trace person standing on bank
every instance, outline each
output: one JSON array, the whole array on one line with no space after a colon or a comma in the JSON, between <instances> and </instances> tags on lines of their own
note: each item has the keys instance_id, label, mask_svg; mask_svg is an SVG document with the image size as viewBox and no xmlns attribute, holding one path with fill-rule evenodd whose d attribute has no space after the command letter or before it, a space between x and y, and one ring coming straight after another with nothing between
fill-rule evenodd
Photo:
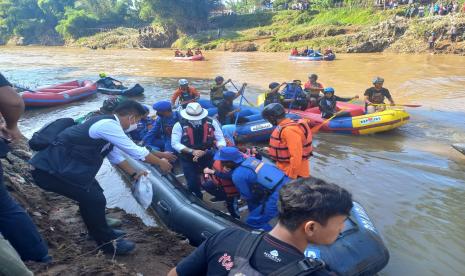
<instances>
[{"instance_id":1,"label":"person standing on bank","mask_svg":"<svg viewBox=\"0 0 465 276\"><path fill-rule=\"evenodd\" d=\"M126 134L137 128L137 122L145 115L146 111L142 105L129 99L119 104L114 111L114 115L107 115L92 117L82 124L69 127L59 133L54 142L45 149L38 152L30 161L33 168L32 175L37 185L45 190L57 193L74 200L78 202L81 215L90 235L101 247L105 252L118 255L127 254L135 248L135 243L121 238L126 233L110 228L105 220L105 211L106 201L103 191L95 177L106 157L135 180L148 173L144 171L138 171L131 167L122 155L121 150L133 158L154 165L160 166L162 171L167 172L173 168L167 159L161 159L150 153L146 148L137 146Z\"/></svg>"},{"instance_id":2,"label":"person standing on bank","mask_svg":"<svg viewBox=\"0 0 465 276\"><path fill-rule=\"evenodd\" d=\"M326 268L323 262L316 259L305 257L304 252L309 244L328 245L334 243L343 229L346 220L353 206L351 194L346 190L338 186L316 178L310 178L297 180L286 184L279 192L278 224L268 233L261 233L251 232L238 228L228 228L220 231L211 236L167 274L170 276L207 275L223 276L230 275L281 275L285 276L306 275L322 276L336 275ZM271 257L269 252L276 252L279 259Z\"/></svg>"},{"instance_id":3,"label":"person standing on bank","mask_svg":"<svg viewBox=\"0 0 465 276\"><path fill-rule=\"evenodd\" d=\"M208 116L208 111L202 107L199 103L189 103L186 108L180 111L181 120L173 126L171 141L173 149L180 153L179 157L187 183L190 192L202 199L203 197L200 187L200 176L204 168L212 166L215 147L220 148L227 145L220 126L218 122Z\"/></svg>"},{"instance_id":4,"label":"person standing on bank","mask_svg":"<svg viewBox=\"0 0 465 276\"><path fill-rule=\"evenodd\" d=\"M309 159L312 154L312 133L307 121L303 119L295 120L286 117L286 113L284 107L280 104L274 103L265 107L262 112L263 118L267 120L277 128L271 134L269 147L264 148L268 153L270 158L276 161L276 165L290 178L295 179L301 177L310 177L310 166Z\"/></svg>"},{"instance_id":5,"label":"person standing on bank","mask_svg":"<svg viewBox=\"0 0 465 276\"><path fill-rule=\"evenodd\" d=\"M2 236L7 240L20 256L22 260L28 260L42 262L48 262L52 260L48 253L48 248L30 217L26 212L9 194L3 180L3 169L0 162L0 255L10 254L13 256L17 255L13 252L9 253L5 251L15 251L5 247L9 243L3 242ZM4 122L0 127L0 158L6 158L9 148L8 144L18 142L22 136L17 123L24 110L24 104L21 98L0 72L0 112ZM19 259L10 264L0 262L0 266L7 268L17 266L22 267L26 270Z\"/></svg>"}]
</instances>

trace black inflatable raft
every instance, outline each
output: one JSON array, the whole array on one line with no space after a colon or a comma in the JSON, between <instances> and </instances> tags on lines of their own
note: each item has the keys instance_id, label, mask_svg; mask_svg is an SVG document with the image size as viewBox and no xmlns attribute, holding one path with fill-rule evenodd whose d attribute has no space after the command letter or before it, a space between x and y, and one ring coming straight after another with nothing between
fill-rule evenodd
<instances>
[{"instance_id":1,"label":"black inflatable raft","mask_svg":"<svg viewBox=\"0 0 465 276\"><path fill-rule=\"evenodd\" d=\"M138 96L143 94L144 93L144 89L140 84L136 84L131 88L123 87L125 88L117 89L113 89L102 87L98 87L98 92L100 92L104 94L113 95L119 95L129 97Z\"/></svg>"},{"instance_id":2,"label":"black inflatable raft","mask_svg":"<svg viewBox=\"0 0 465 276\"><path fill-rule=\"evenodd\" d=\"M245 224L216 209L212 209L205 203L189 193L173 174L163 176L156 168L139 161L134 160L126 156L131 165L140 169L150 171L149 178L153 185L153 195L152 207L161 222L174 231L182 234L188 238L193 245L198 245L210 235L227 227L238 227L249 229ZM389 254L378 232L371 221L366 212L360 204L354 202L354 207L342 233L335 243L329 246L309 246L305 253L309 257L321 258L332 270L340 275L374 275L387 265L389 258Z\"/></svg>"},{"instance_id":3,"label":"black inflatable raft","mask_svg":"<svg viewBox=\"0 0 465 276\"><path fill-rule=\"evenodd\" d=\"M465 155L465 144L453 144L452 147L458 151Z\"/></svg>"}]
</instances>

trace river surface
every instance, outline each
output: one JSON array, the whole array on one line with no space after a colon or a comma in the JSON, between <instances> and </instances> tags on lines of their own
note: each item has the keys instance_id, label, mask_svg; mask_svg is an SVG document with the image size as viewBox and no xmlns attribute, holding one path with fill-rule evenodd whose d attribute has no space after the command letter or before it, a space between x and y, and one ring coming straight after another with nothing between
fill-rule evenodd
<instances>
[{"instance_id":1,"label":"river surface","mask_svg":"<svg viewBox=\"0 0 465 276\"><path fill-rule=\"evenodd\" d=\"M150 105L156 100L169 98L179 78L188 78L203 94L207 94L210 80L219 74L232 79L238 87L243 81L249 84L246 95L252 101L271 81L306 80L308 73L317 73L325 86L334 86L337 94L343 96L362 95L376 74L385 78L385 85L392 93L396 102L422 104L422 108L410 109L411 121L405 126L389 133L360 137L318 133L312 165L312 175L332 181L348 189L367 210L382 235L391 255L390 262L380 275L465 275L465 157L451 148L451 143L465 143L465 57L451 56L381 54L339 55L335 62L290 62L285 54L265 53L236 53L208 52L206 62L173 62L169 50L99 50L25 47L21 48L0 48L0 71L13 82L32 87L42 86L75 79L89 79L96 80L99 72L106 72L128 84L138 82L146 88L145 96L137 99ZM106 96L98 95L83 101L61 107L27 111L21 121L22 130L28 136L48 121L61 117L76 117L98 108ZM134 213L143 213L135 204L122 180L110 166L106 164L99 174L99 179L104 187L110 206L118 206ZM151 224L155 222L144 214L144 222Z\"/></svg>"}]
</instances>

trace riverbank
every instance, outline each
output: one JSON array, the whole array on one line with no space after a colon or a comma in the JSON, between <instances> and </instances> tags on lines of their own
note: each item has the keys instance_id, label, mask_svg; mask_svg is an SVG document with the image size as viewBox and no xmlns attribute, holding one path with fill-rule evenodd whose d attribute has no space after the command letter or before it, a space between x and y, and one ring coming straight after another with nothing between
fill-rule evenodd
<instances>
[{"instance_id":1,"label":"riverbank","mask_svg":"<svg viewBox=\"0 0 465 276\"><path fill-rule=\"evenodd\" d=\"M137 244L135 252L128 256L120 256L114 257L103 254L96 249L96 244L87 238L86 229L79 214L78 207L74 202L56 194L45 192L33 184L33 180L29 173L29 166L27 162L31 156L25 139L13 148L8 157L11 161L2 160L5 175L4 180L11 194L28 212L33 219L44 239L48 242L50 254L53 258L53 262L49 265L34 263L27 263L28 267L37 275L57 275L61 274L76 275L135 275L139 273L146 275L164 275L183 257L192 252L192 247L188 245L184 238L165 229L145 226L139 218L127 214L123 211L118 209L108 210L109 216L121 219L123 223L122 230L128 233L128 238Z\"/></svg>"},{"instance_id":2,"label":"riverbank","mask_svg":"<svg viewBox=\"0 0 465 276\"><path fill-rule=\"evenodd\" d=\"M207 50L232 51L237 52L246 51L287 52L294 47L302 48L307 46L316 49L332 48L337 53L365 53L378 52L413 53L436 53L465 55L465 14L459 14L408 19L402 15L403 11L399 9L383 11L368 9L349 9L345 8L322 11L282 11L275 13L266 13L255 15L245 15L218 17L212 23L216 28L190 35L173 32L159 32L155 35L140 33L134 29L118 29L73 41L67 41L67 46L96 48L149 48L161 46L183 48L181 49L200 47ZM434 31L437 37L435 51L430 51L427 41L429 36ZM457 42L451 42L449 32L451 25L455 25L457 32Z\"/></svg>"}]
</instances>

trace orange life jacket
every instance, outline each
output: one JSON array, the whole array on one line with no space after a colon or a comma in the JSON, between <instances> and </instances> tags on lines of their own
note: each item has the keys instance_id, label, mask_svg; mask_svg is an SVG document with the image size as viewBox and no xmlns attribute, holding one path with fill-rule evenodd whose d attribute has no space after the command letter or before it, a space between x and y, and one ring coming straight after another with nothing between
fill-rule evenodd
<instances>
[{"instance_id":1,"label":"orange life jacket","mask_svg":"<svg viewBox=\"0 0 465 276\"><path fill-rule=\"evenodd\" d=\"M306 120L301 119L295 120L287 124L281 126L277 126L271 135L270 140L269 155L272 160L279 162L290 162L290 153L287 145L282 142L282 137L281 137L283 129L289 126L299 126L303 132L305 137L302 142L303 146L303 150L302 159L308 159L312 154L313 149L312 144L312 134L311 129Z\"/></svg>"},{"instance_id":2,"label":"orange life jacket","mask_svg":"<svg viewBox=\"0 0 465 276\"><path fill-rule=\"evenodd\" d=\"M228 197L234 197L239 196L239 192L232 182L232 180L228 179L221 178L214 175L213 174L212 179L212 180L217 186L221 186ZM213 164L213 169L220 172L224 172L224 169L220 160L216 160Z\"/></svg>"}]
</instances>

